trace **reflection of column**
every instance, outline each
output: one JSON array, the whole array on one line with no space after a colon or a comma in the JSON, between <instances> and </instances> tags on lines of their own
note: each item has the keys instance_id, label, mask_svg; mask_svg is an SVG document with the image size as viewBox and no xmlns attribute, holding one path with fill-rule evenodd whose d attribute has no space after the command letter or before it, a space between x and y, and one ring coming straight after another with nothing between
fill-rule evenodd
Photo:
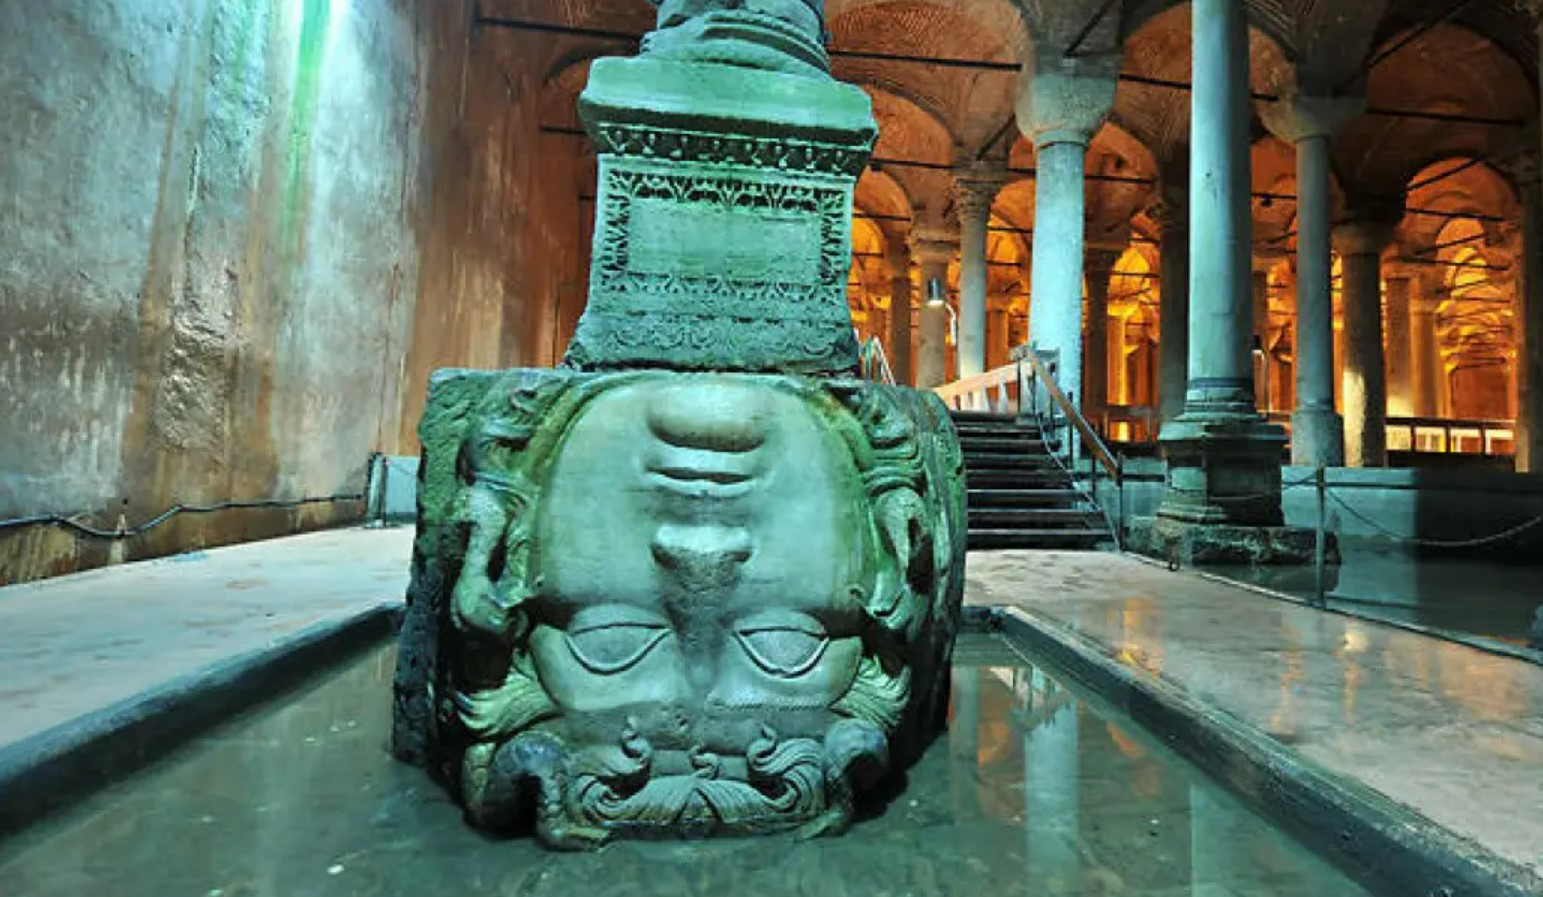
<instances>
[{"instance_id":1,"label":"reflection of column","mask_svg":"<svg viewBox=\"0 0 1543 897\"><path fill-rule=\"evenodd\" d=\"M912 248L921 269L920 342L916 364L916 382L918 388L929 389L947 382L947 335L949 327L948 308L930 302L932 283L937 282L946 302L948 265L959 245L947 235L931 234L915 238Z\"/></svg>"},{"instance_id":2,"label":"reflection of column","mask_svg":"<svg viewBox=\"0 0 1543 897\"><path fill-rule=\"evenodd\" d=\"M1331 229L1331 134L1340 124L1357 114L1364 105L1364 98L1293 95L1260 109L1267 126L1278 136L1296 144L1298 193L1296 314L1295 329L1295 407L1292 416L1292 463L1309 466L1339 466L1344 460L1343 422L1335 410L1335 335L1333 324Z\"/></svg>"},{"instance_id":3,"label":"reflection of column","mask_svg":"<svg viewBox=\"0 0 1543 897\"><path fill-rule=\"evenodd\" d=\"M1441 369L1436 336L1436 317L1445 280L1440 275L1433 273L1419 279L1420 294L1410 304L1410 371L1412 410L1414 416L1432 418L1439 414L1437 384Z\"/></svg>"},{"instance_id":4,"label":"reflection of column","mask_svg":"<svg viewBox=\"0 0 1543 897\"><path fill-rule=\"evenodd\" d=\"M1379 222L1358 222L1339 226L1335 233L1342 260L1342 286L1346 351L1343 390L1345 421L1346 463L1353 467L1380 467L1386 464L1386 391L1380 255L1392 240L1393 227Z\"/></svg>"},{"instance_id":5,"label":"reflection of column","mask_svg":"<svg viewBox=\"0 0 1543 897\"><path fill-rule=\"evenodd\" d=\"M1409 417L1414 415L1413 387L1411 365L1412 340L1411 325L1412 275L1406 270L1394 270L1387 275L1386 330L1387 413L1389 417Z\"/></svg>"},{"instance_id":6,"label":"reflection of column","mask_svg":"<svg viewBox=\"0 0 1543 897\"><path fill-rule=\"evenodd\" d=\"M1180 149L1177 158L1164 165L1160 185L1161 201L1156 209L1160 227L1159 316L1159 399L1161 421L1166 422L1182 413L1187 382L1189 331L1189 268L1188 149Z\"/></svg>"},{"instance_id":7,"label":"reflection of column","mask_svg":"<svg viewBox=\"0 0 1543 897\"><path fill-rule=\"evenodd\" d=\"M886 261L890 278L890 365L898 384L909 385L913 383L911 348L913 316L910 251L905 239L891 238L886 248Z\"/></svg>"},{"instance_id":8,"label":"reflection of column","mask_svg":"<svg viewBox=\"0 0 1543 897\"><path fill-rule=\"evenodd\" d=\"M1087 323L1086 360L1084 366L1084 410L1089 419L1096 421L1107 407L1109 400L1109 370L1110 366L1109 319L1108 301L1111 277L1122 251L1096 249L1089 252L1086 259ZM1123 343L1118 354L1123 359Z\"/></svg>"},{"instance_id":9,"label":"reflection of column","mask_svg":"<svg viewBox=\"0 0 1543 897\"><path fill-rule=\"evenodd\" d=\"M948 735L948 748L953 760L950 787L955 813L967 818L973 818L980 813L978 784L979 742L979 686L984 667L960 664L952 670L952 706Z\"/></svg>"},{"instance_id":10,"label":"reflection of column","mask_svg":"<svg viewBox=\"0 0 1543 897\"><path fill-rule=\"evenodd\" d=\"M1025 736L1024 755L1026 766L1024 781L1025 792L1026 880L1040 886L1055 881L1070 885L1080 866L1074 839L1079 829L1079 797L1080 767L1078 702L1067 699L1064 704L1039 721L1040 711L1034 707L1029 708L1029 718L1037 721ZM1037 702L1060 700L1060 685L1037 669L1033 673L1030 701Z\"/></svg>"},{"instance_id":11,"label":"reflection of column","mask_svg":"<svg viewBox=\"0 0 1543 897\"><path fill-rule=\"evenodd\" d=\"M955 182L955 192L960 228L960 299L957 346L959 375L962 379L985 372L986 336L986 303L988 282L987 245L991 205L1002 181L990 175L979 176L973 172L960 173Z\"/></svg>"}]
</instances>

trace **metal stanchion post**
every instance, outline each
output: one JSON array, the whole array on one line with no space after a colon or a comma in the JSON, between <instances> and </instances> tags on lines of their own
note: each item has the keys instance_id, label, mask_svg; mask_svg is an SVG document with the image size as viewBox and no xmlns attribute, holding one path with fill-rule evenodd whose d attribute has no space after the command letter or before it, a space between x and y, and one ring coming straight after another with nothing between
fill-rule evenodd
<instances>
[{"instance_id":1,"label":"metal stanchion post","mask_svg":"<svg viewBox=\"0 0 1543 897\"><path fill-rule=\"evenodd\" d=\"M1326 607L1326 571L1325 567L1326 549L1326 483L1325 468L1320 465L1316 471L1315 480L1317 496L1317 520L1315 538L1315 602L1318 607Z\"/></svg>"}]
</instances>

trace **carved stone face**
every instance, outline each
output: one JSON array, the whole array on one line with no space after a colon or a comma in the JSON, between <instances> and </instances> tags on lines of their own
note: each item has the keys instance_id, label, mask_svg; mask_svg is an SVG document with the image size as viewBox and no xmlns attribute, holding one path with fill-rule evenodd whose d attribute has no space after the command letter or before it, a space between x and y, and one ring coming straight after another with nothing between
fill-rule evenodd
<instances>
[{"instance_id":1,"label":"carved stone face","mask_svg":"<svg viewBox=\"0 0 1543 897\"><path fill-rule=\"evenodd\" d=\"M869 520L859 474L848 452L797 396L725 377L689 376L622 387L595 399L571 427L540 504L535 568L540 576L531 644L537 673L563 714L554 726L570 744L615 745L627 728L652 743L657 761L675 751L683 768L708 756L740 758L768 727L780 737L822 737L833 718L830 708L852 686L862 654L862 597L869 591Z\"/></svg>"},{"instance_id":2,"label":"carved stone face","mask_svg":"<svg viewBox=\"0 0 1543 897\"><path fill-rule=\"evenodd\" d=\"M942 676L957 619L962 512L958 453L939 401L884 387L776 376L662 373L577 374L557 371L527 374L518 387L477 407L458 447L453 517L441 522L426 513L419 543L461 540L453 584L428 568L416 578L447 622L420 630L439 634L438 725L429 738L473 819L495 827L513 823L533 806L541 837L561 845L598 843L615 834L742 833L803 826L814 832L838 830L851 820L853 791L925 742L944 691ZM436 495L444 468L432 446L425 494Z\"/></svg>"}]
</instances>

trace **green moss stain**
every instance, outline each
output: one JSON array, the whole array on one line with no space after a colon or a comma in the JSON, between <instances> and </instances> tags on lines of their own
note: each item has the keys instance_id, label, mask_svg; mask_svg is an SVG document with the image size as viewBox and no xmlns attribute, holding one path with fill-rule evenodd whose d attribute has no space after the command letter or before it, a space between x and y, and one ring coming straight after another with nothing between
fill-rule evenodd
<instances>
[{"instance_id":1,"label":"green moss stain","mask_svg":"<svg viewBox=\"0 0 1543 897\"><path fill-rule=\"evenodd\" d=\"M290 110L281 221L281 228L287 245L301 249L309 189L312 149L333 0L297 0L301 16L293 99Z\"/></svg>"}]
</instances>

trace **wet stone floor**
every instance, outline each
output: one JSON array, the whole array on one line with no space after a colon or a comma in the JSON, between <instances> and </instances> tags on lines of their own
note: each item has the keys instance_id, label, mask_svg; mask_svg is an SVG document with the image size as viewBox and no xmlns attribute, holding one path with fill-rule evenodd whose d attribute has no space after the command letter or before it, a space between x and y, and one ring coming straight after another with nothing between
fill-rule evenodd
<instances>
[{"instance_id":1,"label":"wet stone floor","mask_svg":"<svg viewBox=\"0 0 1543 897\"><path fill-rule=\"evenodd\" d=\"M1133 723L1105 717L997 636L967 635L958 646L950 730L909 774L905 791L841 838L802 842L786 837L683 843L617 843L594 854L557 854L524 840L494 840L466 827L448 798L417 769L399 765L385 753L393 650L383 647L230 724L68 812L0 845L0 891L9 897L309 897L315 895L491 894L504 896L799 895L874 897L909 895L1153 895L1159 897L1347 897L1368 893L1213 785Z\"/></svg>"}]
</instances>

